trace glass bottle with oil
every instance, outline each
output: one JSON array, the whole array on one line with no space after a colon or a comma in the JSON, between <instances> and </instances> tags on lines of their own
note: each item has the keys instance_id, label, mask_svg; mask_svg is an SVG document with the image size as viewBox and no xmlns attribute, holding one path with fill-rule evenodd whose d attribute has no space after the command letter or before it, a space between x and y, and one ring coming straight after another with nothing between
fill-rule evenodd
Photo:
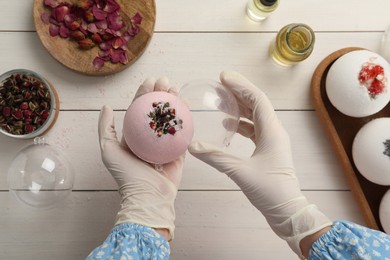
<instances>
[{"instance_id":1,"label":"glass bottle with oil","mask_svg":"<svg viewBox=\"0 0 390 260\"><path fill-rule=\"evenodd\" d=\"M308 26L304 24L295 24L297 23L287 25L280 30L277 35L274 43L270 47L270 54L274 61L281 65L290 66L302 61L309 57L313 50L315 41L315 36L313 30Z\"/></svg>"},{"instance_id":2,"label":"glass bottle with oil","mask_svg":"<svg viewBox=\"0 0 390 260\"><path fill-rule=\"evenodd\" d=\"M259 22L267 18L278 6L279 0L250 0L247 4L247 6L246 11L249 18L257 22Z\"/></svg>"}]
</instances>

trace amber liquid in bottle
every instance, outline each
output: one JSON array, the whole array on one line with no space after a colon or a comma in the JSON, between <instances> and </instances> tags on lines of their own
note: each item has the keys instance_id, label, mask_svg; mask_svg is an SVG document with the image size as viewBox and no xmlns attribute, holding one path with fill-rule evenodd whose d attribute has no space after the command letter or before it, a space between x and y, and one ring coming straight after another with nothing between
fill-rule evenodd
<instances>
[{"instance_id":1,"label":"amber liquid in bottle","mask_svg":"<svg viewBox=\"0 0 390 260\"><path fill-rule=\"evenodd\" d=\"M272 58L279 64L287 66L295 64L304 60L309 57L313 49L315 40L314 33L311 28L306 25L300 24L292 24L284 27L277 33L276 39L270 50Z\"/></svg>"}]
</instances>

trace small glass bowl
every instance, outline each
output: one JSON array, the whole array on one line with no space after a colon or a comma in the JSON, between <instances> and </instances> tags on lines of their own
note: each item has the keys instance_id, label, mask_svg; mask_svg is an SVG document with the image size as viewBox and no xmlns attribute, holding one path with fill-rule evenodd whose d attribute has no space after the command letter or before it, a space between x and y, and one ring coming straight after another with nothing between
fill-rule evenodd
<instances>
[{"instance_id":1,"label":"small glass bowl","mask_svg":"<svg viewBox=\"0 0 390 260\"><path fill-rule=\"evenodd\" d=\"M43 134L52 127L56 120L59 112L59 101L57 93L53 86L44 78L36 72L30 70L24 69L14 69L16 70L11 70L5 73L0 76L0 133L1 133L7 136L19 139L30 139L34 138ZM27 75L32 77L38 79L49 92L50 96L50 105L49 114L45 122L32 132L24 134L19 134L21 135L11 133L6 130L2 127L2 123L1 121L5 118L2 113L4 105L2 99L5 99L5 93L1 93L1 89L6 79L7 79L11 76L16 74ZM29 100L23 97L23 102Z\"/></svg>"}]
</instances>

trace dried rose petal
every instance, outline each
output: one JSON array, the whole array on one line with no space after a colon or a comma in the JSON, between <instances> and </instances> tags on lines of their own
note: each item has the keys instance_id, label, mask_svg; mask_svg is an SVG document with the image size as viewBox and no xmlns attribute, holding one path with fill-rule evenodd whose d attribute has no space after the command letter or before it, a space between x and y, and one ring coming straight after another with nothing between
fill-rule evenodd
<instances>
[{"instance_id":1,"label":"dried rose petal","mask_svg":"<svg viewBox=\"0 0 390 260\"><path fill-rule=\"evenodd\" d=\"M98 20L102 20L106 18L107 17L107 13L104 11L100 9L99 9L97 5L94 5L92 9L93 14L96 19Z\"/></svg>"},{"instance_id":2,"label":"dried rose petal","mask_svg":"<svg viewBox=\"0 0 390 260\"><path fill-rule=\"evenodd\" d=\"M52 15L56 21L60 22L64 21L65 16L69 14L69 7L65 5L61 5L53 9L52 14Z\"/></svg>"},{"instance_id":3,"label":"dried rose petal","mask_svg":"<svg viewBox=\"0 0 390 260\"><path fill-rule=\"evenodd\" d=\"M114 0L107 0L106 3L105 8L104 6L103 10L108 13L112 13L120 9L119 3L118 5Z\"/></svg>"},{"instance_id":4,"label":"dried rose petal","mask_svg":"<svg viewBox=\"0 0 390 260\"><path fill-rule=\"evenodd\" d=\"M105 30L105 32L112 35L117 37L121 37L122 36L122 32L121 31L113 30L109 28Z\"/></svg>"},{"instance_id":5,"label":"dried rose petal","mask_svg":"<svg viewBox=\"0 0 390 260\"><path fill-rule=\"evenodd\" d=\"M123 64L127 64L128 63L128 59L126 51L120 49L114 50L116 49L112 49L111 52L111 62L115 64L115 63L119 63L119 62Z\"/></svg>"},{"instance_id":6,"label":"dried rose petal","mask_svg":"<svg viewBox=\"0 0 390 260\"><path fill-rule=\"evenodd\" d=\"M67 28L63 25L61 25L59 29L59 35L63 38L68 38L69 36L69 29Z\"/></svg>"},{"instance_id":7,"label":"dried rose petal","mask_svg":"<svg viewBox=\"0 0 390 260\"><path fill-rule=\"evenodd\" d=\"M124 43L125 42L123 38L121 37L116 37L112 42L112 47L115 49L117 49L121 47Z\"/></svg>"},{"instance_id":8,"label":"dried rose petal","mask_svg":"<svg viewBox=\"0 0 390 260\"><path fill-rule=\"evenodd\" d=\"M104 30L108 28L108 24L106 20L101 20L96 22L95 21L95 25L97 26L97 28Z\"/></svg>"},{"instance_id":9,"label":"dried rose petal","mask_svg":"<svg viewBox=\"0 0 390 260\"><path fill-rule=\"evenodd\" d=\"M110 59L111 53L111 48L110 50L104 51L99 51L99 52L98 56L105 61L109 61L111 58Z\"/></svg>"},{"instance_id":10,"label":"dried rose petal","mask_svg":"<svg viewBox=\"0 0 390 260\"><path fill-rule=\"evenodd\" d=\"M118 31L122 29L125 26L121 16L117 13L115 12L116 13L112 13L107 16L108 28L112 30Z\"/></svg>"},{"instance_id":11,"label":"dried rose petal","mask_svg":"<svg viewBox=\"0 0 390 260\"><path fill-rule=\"evenodd\" d=\"M103 67L104 65L105 60L104 59L100 57L96 57L93 61L93 64L96 69L99 69Z\"/></svg>"},{"instance_id":12,"label":"dried rose petal","mask_svg":"<svg viewBox=\"0 0 390 260\"><path fill-rule=\"evenodd\" d=\"M45 0L44 3L45 6L50 6L48 7L54 8L58 6L62 1L60 0Z\"/></svg>"},{"instance_id":13,"label":"dried rose petal","mask_svg":"<svg viewBox=\"0 0 390 260\"><path fill-rule=\"evenodd\" d=\"M123 53L120 57L120 63L124 64L125 66L129 61L128 56L126 51L123 51Z\"/></svg>"},{"instance_id":14,"label":"dried rose petal","mask_svg":"<svg viewBox=\"0 0 390 260\"><path fill-rule=\"evenodd\" d=\"M59 35L59 26L52 24L50 24L49 28L49 32L52 37Z\"/></svg>"},{"instance_id":15,"label":"dried rose petal","mask_svg":"<svg viewBox=\"0 0 390 260\"><path fill-rule=\"evenodd\" d=\"M77 19L77 17L76 16L72 14L69 14L64 17L64 22L67 28L69 28L71 30L75 30L79 28L81 24L80 23Z\"/></svg>"},{"instance_id":16,"label":"dried rose petal","mask_svg":"<svg viewBox=\"0 0 390 260\"><path fill-rule=\"evenodd\" d=\"M107 42L103 42L99 45L100 49L104 51L109 50L112 48L111 42L109 41L105 41Z\"/></svg>"},{"instance_id":17,"label":"dried rose petal","mask_svg":"<svg viewBox=\"0 0 390 260\"><path fill-rule=\"evenodd\" d=\"M142 17L138 11L132 18L131 20L133 25L135 26L139 26L140 25L142 21Z\"/></svg>"},{"instance_id":18,"label":"dried rose petal","mask_svg":"<svg viewBox=\"0 0 390 260\"><path fill-rule=\"evenodd\" d=\"M50 13L44 12L41 16L41 20L45 23L47 24L49 23L51 14Z\"/></svg>"},{"instance_id":19,"label":"dried rose petal","mask_svg":"<svg viewBox=\"0 0 390 260\"><path fill-rule=\"evenodd\" d=\"M88 35L88 33L87 29L88 25L83 21L80 26L79 29L84 35Z\"/></svg>"},{"instance_id":20,"label":"dried rose petal","mask_svg":"<svg viewBox=\"0 0 390 260\"><path fill-rule=\"evenodd\" d=\"M91 24L88 24L87 30L92 33L93 33L93 34L98 32L98 29L94 23L89 23Z\"/></svg>"}]
</instances>

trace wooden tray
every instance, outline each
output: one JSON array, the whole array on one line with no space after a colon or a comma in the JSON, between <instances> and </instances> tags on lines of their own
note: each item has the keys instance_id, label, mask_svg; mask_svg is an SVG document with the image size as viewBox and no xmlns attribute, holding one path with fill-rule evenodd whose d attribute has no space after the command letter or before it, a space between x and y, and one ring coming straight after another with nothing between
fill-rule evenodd
<instances>
[{"instance_id":1,"label":"wooden tray","mask_svg":"<svg viewBox=\"0 0 390 260\"><path fill-rule=\"evenodd\" d=\"M114 64L110 62L106 62L103 68L98 70L93 66L92 61L98 55L99 48L95 47L90 50L81 50L77 47L77 43L68 39L63 39L60 37L52 37L49 33L49 25L44 23L41 18L42 13L45 11L44 0L34 0L33 13L34 21L37 33L43 45L47 50L56 60L70 69L84 74L100 76L113 74L123 70L136 61L142 54L146 48L153 34L156 15L156 9L154 0L132 0L131 3L126 0L117 0L121 7L121 11L124 15L124 22L128 18L132 17L138 12L142 15L141 30L134 39L130 40L128 44L128 53L129 62L125 65L120 63ZM71 2L74 0L67 0L66 1Z\"/></svg>"},{"instance_id":2,"label":"wooden tray","mask_svg":"<svg viewBox=\"0 0 390 260\"><path fill-rule=\"evenodd\" d=\"M355 136L361 127L373 119L383 117L390 117L390 104L376 114L362 118L355 118L347 116L338 111L330 102L327 96L325 88L325 83L327 74L333 62L346 53L356 50L363 49L361 48L352 47L338 50L325 58L317 67L313 75L311 83L311 93L314 106L330 140L340 162L353 194L356 200L368 227L374 229L383 230L379 218L379 208L380 202L384 194L390 187L378 185L371 182L364 178L358 171L353 162L352 155L352 144Z\"/></svg>"}]
</instances>

